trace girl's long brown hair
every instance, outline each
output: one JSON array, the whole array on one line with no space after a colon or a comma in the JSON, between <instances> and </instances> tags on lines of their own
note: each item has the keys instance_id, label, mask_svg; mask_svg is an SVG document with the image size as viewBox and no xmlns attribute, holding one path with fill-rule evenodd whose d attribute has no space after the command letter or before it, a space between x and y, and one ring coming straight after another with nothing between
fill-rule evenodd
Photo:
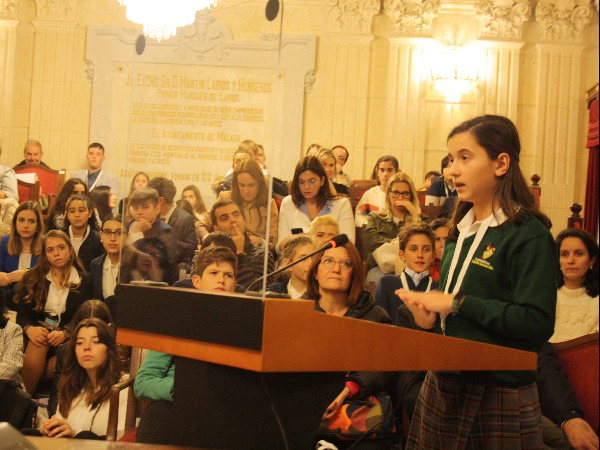
<instances>
[{"instance_id":1,"label":"girl's long brown hair","mask_svg":"<svg viewBox=\"0 0 600 450\"><path fill-rule=\"evenodd\" d=\"M346 249L353 268L352 273L352 283L347 292L348 296L347 301L348 306L356 304L360 295L364 290L365 282L365 276L362 267L362 260L359 252L353 243L349 241L341 247ZM307 278L308 279L307 290L308 295L319 300L320 295L319 288L319 284L316 278L318 269L321 262L321 257L317 257L314 258L309 270Z\"/></svg>"},{"instance_id":2,"label":"girl's long brown hair","mask_svg":"<svg viewBox=\"0 0 600 450\"><path fill-rule=\"evenodd\" d=\"M48 286L46 282L46 276L51 271L51 266L46 255L46 247L47 239L52 237L62 239L71 250L71 256L69 261L65 268L62 278L58 280L61 285L64 285L70 276L71 267L75 266L78 270L83 271L83 267L74 250L68 235L61 231L57 230L50 230L44 237L42 243L42 251L36 265L25 273L18 287L17 293L14 299L15 304L21 301L25 303L35 302L34 311L39 312L44 310L48 294ZM80 283L67 283L68 290L75 290L80 287Z\"/></svg>"},{"instance_id":3,"label":"girl's long brown hair","mask_svg":"<svg viewBox=\"0 0 600 450\"><path fill-rule=\"evenodd\" d=\"M497 199L502 210L508 219L518 224L523 222L526 218L532 216L537 218L549 229L552 225L550 219L540 211L533 194L529 188L522 174L519 164L521 147L518 132L514 124L506 117L494 115L482 115L466 121L454 128L449 135L447 141L457 134L468 133L474 137L479 145L485 149L490 159L495 161L501 153L507 153L510 159L510 163L507 173L500 178L493 196L493 200ZM457 225L472 207L472 203L459 200L453 215L448 224L449 228L449 238L457 241L459 233Z\"/></svg>"},{"instance_id":4,"label":"girl's long brown hair","mask_svg":"<svg viewBox=\"0 0 600 450\"><path fill-rule=\"evenodd\" d=\"M268 206L268 189L264 174L260 166L256 161L250 159L242 161L233 173L232 180L231 198L237 205L242 206L245 202L241 194L238 181L238 176L243 173L247 173L257 182L259 187L257 195L253 201L251 208L255 208L258 212L259 208Z\"/></svg>"},{"instance_id":5,"label":"girl's long brown hair","mask_svg":"<svg viewBox=\"0 0 600 450\"><path fill-rule=\"evenodd\" d=\"M63 417L67 418L69 413L73 406L73 401L83 393L86 397L86 405L95 410L108 400L111 387L121 380L123 363L118 350L114 335L108 325L99 318L88 318L77 324L71 336L67 353L58 387L59 393L59 410ZM97 373L96 388L92 386L86 370L79 365L76 354L76 344L79 331L83 328L96 328L98 334L99 342L107 346L107 359Z\"/></svg>"},{"instance_id":6,"label":"girl's long brown hair","mask_svg":"<svg viewBox=\"0 0 600 450\"><path fill-rule=\"evenodd\" d=\"M200 192L197 186L193 185L187 185L182 191L182 199L184 191L192 191L196 199L196 204L193 209L195 213L203 214L207 212L207 210L204 202Z\"/></svg>"},{"instance_id":7,"label":"girl's long brown hair","mask_svg":"<svg viewBox=\"0 0 600 450\"><path fill-rule=\"evenodd\" d=\"M39 203L34 201L27 201L20 204L13 216L11 231L8 241L7 248L9 254L15 256L20 255L23 250L21 239L16 230L16 226L19 214L26 210L34 212L37 219L37 228L30 246L30 251L32 255L36 256L40 255L42 248L42 237L44 233L44 224L43 217Z\"/></svg>"}]
</instances>

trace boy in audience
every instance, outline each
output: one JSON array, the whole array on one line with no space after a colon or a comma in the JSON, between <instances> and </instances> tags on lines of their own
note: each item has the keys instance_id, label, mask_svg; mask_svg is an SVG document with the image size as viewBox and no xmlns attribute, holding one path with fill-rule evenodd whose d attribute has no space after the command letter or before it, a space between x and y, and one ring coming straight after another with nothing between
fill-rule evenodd
<instances>
[{"instance_id":1,"label":"boy in audience","mask_svg":"<svg viewBox=\"0 0 600 450\"><path fill-rule=\"evenodd\" d=\"M114 295L114 291L117 284L117 278L120 267L121 252L127 239L127 230L120 214L109 214L104 220L100 231L101 241L106 253L92 261L90 270L92 282L92 291L94 299L105 300Z\"/></svg>"},{"instance_id":2,"label":"boy in audience","mask_svg":"<svg viewBox=\"0 0 600 450\"><path fill-rule=\"evenodd\" d=\"M399 275L386 275L381 278L377 286L375 294L376 304L386 310L392 319L392 323L396 323L398 316L398 309L402 303L395 293L396 290L402 288L412 290L427 292L438 287L438 282L431 278L428 271L433 259L435 243L435 235L428 224L420 222L405 226L401 229L398 236L399 242L399 258L406 264L405 270Z\"/></svg>"},{"instance_id":3,"label":"boy in audience","mask_svg":"<svg viewBox=\"0 0 600 450\"><path fill-rule=\"evenodd\" d=\"M448 237L449 229L447 225L449 219L443 218L438 218L431 222L430 225L435 235L435 248L434 259L429 269L429 274L434 280L439 282L440 272L440 266L445 243Z\"/></svg>"},{"instance_id":4,"label":"boy in audience","mask_svg":"<svg viewBox=\"0 0 600 450\"><path fill-rule=\"evenodd\" d=\"M172 427L170 422L174 385L174 374L175 368L173 355L150 350L137 373L133 391L138 399L151 402L143 412L136 437L136 442L156 444L170 444L169 439L172 434ZM195 273L192 280L195 288L199 290L213 292L234 292L236 285L235 279L237 272L237 258L234 252L228 248L216 246L211 246L200 251L195 259Z\"/></svg>"},{"instance_id":5,"label":"boy in audience","mask_svg":"<svg viewBox=\"0 0 600 450\"><path fill-rule=\"evenodd\" d=\"M159 200L159 196L156 190L149 187L144 187L136 190L132 193L129 202L130 212L133 218L129 226L129 243L135 243L143 239L158 238L164 243L167 249L167 257L169 266L174 268L178 252L178 243L176 235L172 227L165 222L159 219L161 210L161 206Z\"/></svg>"}]
</instances>

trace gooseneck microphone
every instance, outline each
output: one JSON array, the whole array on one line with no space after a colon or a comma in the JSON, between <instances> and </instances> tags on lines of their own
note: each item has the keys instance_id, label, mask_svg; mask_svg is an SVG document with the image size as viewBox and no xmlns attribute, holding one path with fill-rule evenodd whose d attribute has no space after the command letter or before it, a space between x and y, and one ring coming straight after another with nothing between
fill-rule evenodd
<instances>
[{"instance_id":1,"label":"gooseneck microphone","mask_svg":"<svg viewBox=\"0 0 600 450\"><path fill-rule=\"evenodd\" d=\"M266 278L276 275L301 262L319 253L321 253L329 249L334 248L345 245L348 241L348 238L346 234L342 234L335 237L317 250L271 273L266 275ZM251 289L254 286L265 278L265 276L259 278L250 284L244 293L248 293Z\"/></svg>"}]
</instances>

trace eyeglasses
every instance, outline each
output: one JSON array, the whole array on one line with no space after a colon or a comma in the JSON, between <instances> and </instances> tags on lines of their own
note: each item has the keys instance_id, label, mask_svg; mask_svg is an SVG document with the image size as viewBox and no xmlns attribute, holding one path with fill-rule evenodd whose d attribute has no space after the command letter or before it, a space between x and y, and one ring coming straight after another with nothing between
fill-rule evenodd
<instances>
[{"instance_id":1,"label":"eyeglasses","mask_svg":"<svg viewBox=\"0 0 600 450\"><path fill-rule=\"evenodd\" d=\"M404 199L409 199L412 197L412 193L409 191L402 191L404 192L396 191L390 191L390 197L394 199L401 197Z\"/></svg>"},{"instance_id":2,"label":"eyeglasses","mask_svg":"<svg viewBox=\"0 0 600 450\"><path fill-rule=\"evenodd\" d=\"M308 183L311 187L316 185L319 181L319 179L317 178L312 178L308 180L299 180L299 186L303 186Z\"/></svg>"},{"instance_id":3,"label":"eyeglasses","mask_svg":"<svg viewBox=\"0 0 600 450\"><path fill-rule=\"evenodd\" d=\"M339 261L335 259L328 257L322 257L321 259L321 263L327 268L331 269L334 267L334 263L338 263L339 264L341 269L344 270L348 271L352 270L353 266L351 262L346 260L347 261Z\"/></svg>"},{"instance_id":4,"label":"eyeglasses","mask_svg":"<svg viewBox=\"0 0 600 450\"><path fill-rule=\"evenodd\" d=\"M122 230L117 230L113 231L109 229L104 229L100 231L105 236L110 238L113 234L114 235L118 238L122 236Z\"/></svg>"}]
</instances>

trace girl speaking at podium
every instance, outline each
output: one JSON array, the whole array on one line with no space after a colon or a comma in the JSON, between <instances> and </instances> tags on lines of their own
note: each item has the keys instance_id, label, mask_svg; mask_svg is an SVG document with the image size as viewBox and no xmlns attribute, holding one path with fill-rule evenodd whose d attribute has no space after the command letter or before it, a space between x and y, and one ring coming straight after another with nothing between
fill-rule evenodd
<instances>
[{"instance_id":1,"label":"girl speaking at podium","mask_svg":"<svg viewBox=\"0 0 600 450\"><path fill-rule=\"evenodd\" d=\"M440 292L427 293L399 290L395 292L407 304L420 328L451 336L534 352L538 351L553 333L556 301L556 246L549 230L550 220L540 212L519 168L520 144L517 129L509 119L500 116L486 115L463 122L450 133L447 141L451 163L450 170L455 182L459 200L449 224L449 238L445 245L440 274ZM450 373L428 372L419 395L410 429L406 448L542 448L541 416L534 371L463 371Z\"/></svg>"}]
</instances>

